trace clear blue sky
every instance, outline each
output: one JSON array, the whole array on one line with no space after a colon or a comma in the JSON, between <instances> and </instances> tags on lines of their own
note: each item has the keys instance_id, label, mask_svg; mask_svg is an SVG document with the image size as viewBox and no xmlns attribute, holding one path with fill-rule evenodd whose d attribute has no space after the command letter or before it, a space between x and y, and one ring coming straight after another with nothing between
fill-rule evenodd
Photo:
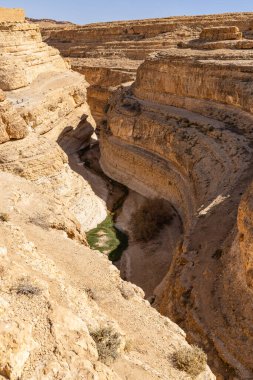
<instances>
[{"instance_id":1,"label":"clear blue sky","mask_svg":"<svg viewBox=\"0 0 253 380\"><path fill-rule=\"evenodd\" d=\"M94 22L105 21L122 20L137 19L159 17L164 17L178 15L210 14L217 13L232 12L253 11L253 0L4 0L0 1L0 7L21 7L25 9L28 17L39 18L50 18L58 20L68 20L73 22L82 24Z\"/></svg>"}]
</instances>

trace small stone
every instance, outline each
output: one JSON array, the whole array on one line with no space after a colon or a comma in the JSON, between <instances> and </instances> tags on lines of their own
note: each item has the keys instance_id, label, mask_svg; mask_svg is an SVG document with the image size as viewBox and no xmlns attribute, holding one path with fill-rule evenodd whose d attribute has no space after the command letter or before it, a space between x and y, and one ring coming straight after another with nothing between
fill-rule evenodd
<instances>
[{"instance_id":1,"label":"small stone","mask_svg":"<svg viewBox=\"0 0 253 380\"><path fill-rule=\"evenodd\" d=\"M2 256L6 256L8 252L6 247L0 247L0 255Z\"/></svg>"}]
</instances>

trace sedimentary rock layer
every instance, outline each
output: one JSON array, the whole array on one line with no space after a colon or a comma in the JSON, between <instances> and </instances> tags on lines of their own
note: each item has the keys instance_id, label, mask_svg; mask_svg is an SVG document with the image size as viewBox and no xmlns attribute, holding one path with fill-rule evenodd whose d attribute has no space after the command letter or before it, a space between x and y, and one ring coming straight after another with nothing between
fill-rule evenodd
<instances>
[{"instance_id":1,"label":"sedimentary rock layer","mask_svg":"<svg viewBox=\"0 0 253 380\"><path fill-rule=\"evenodd\" d=\"M88 85L83 76L70 70L56 49L50 47L42 41L39 27L34 24L5 22L0 24L0 46L1 50L0 87L5 92L1 92L1 143L7 143L0 146L1 164L1 170L12 172L40 184L41 187L47 187L60 202L64 202L77 218L84 230L94 227L106 217L106 208L102 201L96 197L86 181L69 169L67 155L59 148L57 141L68 152L76 151L89 139L94 130L93 127L94 123L86 99L86 94ZM70 137L66 143L66 135ZM8 140L12 140L9 145Z\"/></svg>"},{"instance_id":2,"label":"sedimentary rock layer","mask_svg":"<svg viewBox=\"0 0 253 380\"><path fill-rule=\"evenodd\" d=\"M253 17L253 13L227 13L229 14L217 15L187 16L156 19L139 20L83 25L76 25L57 27L52 24L47 27L42 27L42 33L45 39L49 44L58 48L65 57L78 57L83 58L94 57L101 58L101 56L110 58L115 57L122 57L140 60L145 59L149 53L159 50L165 50L177 44L179 40L192 38L199 35L203 28L224 26L231 27L238 27L241 32L246 33L252 29Z\"/></svg>"},{"instance_id":3,"label":"sedimentary rock layer","mask_svg":"<svg viewBox=\"0 0 253 380\"><path fill-rule=\"evenodd\" d=\"M190 379L188 374L175 367L174 356L177 351L190 349L182 330L167 318L163 317L143 299L143 292L135 286L122 281L117 270L106 257L88 249L84 230L96 225L106 217L106 207L95 195L88 184L70 168L67 156L60 146L72 154L87 142L93 130L91 125L93 121L86 100L87 83L82 76L69 70L57 51L48 47L41 41L37 27L19 23L0 23L1 57L1 69L0 98L0 275L1 284L0 305L0 377L13 380L52 379L76 379L119 380L127 377L131 380ZM205 364L198 379L215 379Z\"/></svg>"},{"instance_id":4,"label":"sedimentary rock layer","mask_svg":"<svg viewBox=\"0 0 253 380\"><path fill-rule=\"evenodd\" d=\"M84 59L74 58L69 61L71 65L72 69L84 75L88 83L92 84L87 90L87 100L94 118L98 127L105 118L108 100L117 87L123 83L132 82L135 78L137 69L141 62L128 59L107 59L99 58L101 59L94 58Z\"/></svg>"},{"instance_id":5,"label":"sedimentary rock layer","mask_svg":"<svg viewBox=\"0 0 253 380\"><path fill-rule=\"evenodd\" d=\"M173 261L163 282L157 291L156 305L162 313L171 316L186 329L189 339L203 345L209 354L213 367L227 378L232 375L231 368L235 369L240 379L253 377L252 334L251 330L253 305L251 298L252 275L251 242L252 237L250 218L251 187L245 194L241 203L237 227L237 212L241 197L253 178L252 165L252 135L253 111L251 94L253 75L253 56L251 51L241 50L217 50L213 51L182 49L172 49L167 52L158 53L146 60L138 69L136 81L131 87L119 90L110 102L107 125L101 132L101 164L105 172L117 181L127 184L130 188L146 196L164 198L171 202L181 216L184 226L184 239L175 252Z\"/></svg>"},{"instance_id":6,"label":"sedimentary rock layer","mask_svg":"<svg viewBox=\"0 0 253 380\"><path fill-rule=\"evenodd\" d=\"M17 9L4 8L0 7L0 22L24 22L25 20L25 13L23 9L21 9L15 8Z\"/></svg>"},{"instance_id":7,"label":"sedimentary rock layer","mask_svg":"<svg viewBox=\"0 0 253 380\"><path fill-rule=\"evenodd\" d=\"M235 40L242 39L242 33L238 27L234 26L230 26L224 27L225 26L220 26L218 27L204 28L200 35L200 39L206 40L206 41Z\"/></svg>"},{"instance_id":8,"label":"sedimentary rock layer","mask_svg":"<svg viewBox=\"0 0 253 380\"><path fill-rule=\"evenodd\" d=\"M217 32L220 39L228 38L229 40L242 36L251 36L253 23L253 13L240 13L235 14L183 17L175 17L156 19L141 20L83 25L69 25L41 20L40 24L44 40L61 51L61 54L68 59L73 69L85 75L91 86L88 91L88 99L92 113L99 126L105 117L106 105L112 91L111 87L133 80L137 69L141 62L151 53L168 49L177 45L179 41L188 41L197 37L203 28L217 27L211 33L205 32L207 38L217 39ZM92 67L96 68L90 76ZM111 82L107 84L110 77Z\"/></svg>"}]
</instances>

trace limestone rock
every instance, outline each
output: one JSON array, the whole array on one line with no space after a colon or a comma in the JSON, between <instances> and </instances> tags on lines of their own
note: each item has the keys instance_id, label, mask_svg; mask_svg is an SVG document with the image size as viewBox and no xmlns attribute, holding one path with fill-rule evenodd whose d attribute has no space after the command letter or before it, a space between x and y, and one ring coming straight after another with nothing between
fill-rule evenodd
<instances>
[{"instance_id":1,"label":"limestone rock","mask_svg":"<svg viewBox=\"0 0 253 380\"><path fill-rule=\"evenodd\" d=\"M238 40L242 39L242 32L240 32L239 28L235 26L231 26L229 27L222 27L204 28L200 35L200 39L211 41L230 40Z\"/></svg>"},{"instance_id":2,"label":"limestone rock","mask_svg":"<svg viewBox=\"0 0 253 380\"><path fill-rule=\"evenodd\" d=\"M212 367L226 378L230 367L234 368L239 378L253 377L253 367L251 347L252 334L248 326L252 324L252 244L251 211L252 185L243 198L240 208L237 228L237 212L241 197L252 180L252 133L253 111L251 94L253 57L251 50L230 49L204 50L196 44L194 49L173 49L150 56L138 69L136 80L132 86L120 89L112 96L106 122L101 132L101 166L109 176L145 196L153 198L163 198L171 202L180 215L184 225L184 240L177 246L167 275L156 291L155 306L164 314L170 316L186 330L190 341L203 345L210 355Z\"/></svg>"},{"instance_id":3,"label":"limestone rock","mask_svg":"<svg viewBox=\"0 0 253 380\"><path fill-rule=\"evenodd\" d=\"M2 339L0 343L0 375L15 380L22 379L96 379L117 380L124 379L127 373L130 380L140 380L147 378L152 380L165 379L189 379L188 374L177 370L170 359L175 351L188 346L183 331L168 319L161 316L142 299L141 292L133 285L131 298L126 299L120 291L124 286L117 270L103 255L93 251L78 242L69 238L61 231L50 228L50 219L57 217L66 221L69 217L67 209L56 203L54 198L44 192L36 184L9 173L0 172L0 210L9 210L10 222L0 224L0 246L5 246L8 250L8 255L1 258L0 276L1 280L0 313L1 320L0 329ZM99 347L94 339L94 332L107 328L120 338L120 348L113 362L107 365L99 359ZM208 368L200 374L200 379L215 379ZM92 290L96 295L96 300L89 298L88 288ZM126 352L126 340L132 340L132 346ZM127 290L131 291L131 284L127 284ZM105 352L110 356L110 350Z\"/></svg>"},{"instance_id":4,"label":"limestone rock","mask_svg":"<svg viewBox=\"0 0 253 380\"><path fill-rule=\"evenodd\" d=\"M2 8L1 6L0 11L0 22L24 22L25 18L25 13L23 9L17 9L19 8L14 9L8 8Z\"/></svg>"},{"instance_id":5,"label":"limestone rock","mask_svg":"<svg viewBox=\"0 0 253 380\"><path fill-rule=\"evenodd\" d=\"M7 100L3 91L0 91L0 144L8 141L11 139L22 139L27 135L28 131L27 127L23 119L19 115L12 107L9 101Z\"/></svg>"},{"instance_id":6,"label":"limestone rock","mask_svg":"<svg viewBox=\"0 0 253 380\"><path fill-rule=\"evenodd\" d=\"M58 49L71 65L72 69L84 74L91 86L88 90L88 101L93 115L98 126L102 125L105 118L105 112L108 108L107 103L115 87L135 79L137 69L144 59L151 53L166 50L177 45L179 41L191 43L191 40L199 37L199 32L203 29L210 32L202 32L212 36L212 42L205 43L205 48L215 40L217 45L217 39L229 39L231 43L239 43L238 48L252 48L252 41L237 40L243 35L250 36L253 18L252 13L232 13L223 15L211 15L175 17L156 19L102 23L87 25L76 25L69 23L62 23L51 20L35 20L40 26L44 40L52 46ZM221 44L224 48L224 40Z\"/></svg>"},{"instance_id":7,"label":"limestone rock","mask_svg":"<svg viewBox=\"0 0 253 380\"><path fill-rule=\"evenodd\" d=\"M94 122L86 98L87 89L88 85L83 76L70 70L68 65L61 57L58 51L43 42L38 25L22 22L0 22L0 47L1 51L0 86L2 90L0 96L0 142L1 170L11 172L37 183L46 191L52 192L61 204L63 201L80 223L80 231L89 230L105 219L107 214L106 207L103 201L96 197L88 183L80 176L70 169L67 156L58 144L69 154L75 153L85 145L94 131ZM55 228L66 230L64 224L56 222ZM67 231L75 236L74 232ZM15 139L20 141L11 141Z\"/></svg>"}]
</instances>

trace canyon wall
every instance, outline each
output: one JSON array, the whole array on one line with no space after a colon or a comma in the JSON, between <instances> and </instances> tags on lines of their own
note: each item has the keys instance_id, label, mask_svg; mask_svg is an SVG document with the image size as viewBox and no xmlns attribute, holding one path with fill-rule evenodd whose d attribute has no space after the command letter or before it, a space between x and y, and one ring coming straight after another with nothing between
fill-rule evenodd
<instances>
[{"instance_id":1,"label":"canyon wall","mask_svg":"<svg viewBox=\"0 0 253 380\"><path fill-rule=\"evenodd\" d=\"M172 263L165 278L156 291L155 305L162 314L169 315L186 330L189 341L200 343L209 354L210 362L213 368L227 380L238 376L241 380L253 377L252 344L253 335L251 330L253 305L252 301L251 216L252 184L252 134L253 112L252 101L253 61L252 50L245 48L251 45L251 40L241 39L236 28L232 30L231 40L221 41L220 35L224 35L224 29L215 29L203 32L211 35L212 47L207 50L208 40L198 39L183 44L184 49L171 49L166 52L154 53L138 68L135 84L118 90L110 101L107 122L101 132L101 165L106 174L144 196L155 198L163 198L170 201L181 217L184 227L184 238L175 251Z\"/></svg>"},{"instance_id":2,"label":"canyon wall","mask_svg":"<svg viewBox=\"0 0 253 380\"><path fill-rule=\"evenodd\" d=\"M75 72L69 70L68 66L60 56L58 51L43 43L38 26L24 22L9 23L5 22L0 25L0 45L1 51L0 88L4 91L1 104L1 120L1 142L6 142L0 146L1 170L12 172L40 184L44 191L51 192L72 211L85 230L89 229L95 226L106 217L106 207L101 200L96 197L88 184L69 168L66 154L58 147L57 140L63 147L67 134L72 141L72 149L84 144L93 132L94 121L86 101L86 91L88 84L82 76Z\"/></svg>"},{"instance_id":3,"label":"canyon wall","mask_svg":"<svg viewBox=\"0 0 253 380\"><path fill-rule=\"evenodd\" d=\"M188 41L197 37L203 28L224 26L229 27L238 27L245 37L252 37L253 23L253 13L232 13L231 14L175 17L156 19L126 21L79 25L58 24L59 22L41 20L40 24L43 38L46 42L60 50L61 54L69 61L73 69L85 75L91 86L88 91L88 98L92 113L98 125L102 124L105 114L107 102L112 92L112 86L117 86L135 79L136 71L143 60L151 53L168 49L176 46L179 41ZM112 83L108 84L108 76L113 78Z\"/></svg>"},{"instance_id":4,"label":"canyon wall","mask_svg":"<svg viewBox=\"0 0 253 380\"><path fill-rule=\"evenodd\" d=\"M10 19L0 25L0 238L0 279L1 283L0 306L0 378L13 380L52 379L82 379L111 380L128 379L132 380L189 379L190 375L175 365L174 356L180 350L192 350L186 341L184 332L168 318L162 316L145 301L142 290L121 280L117 269L109 262L107 257L89 249L84 233L106 217L107 211L104 202L94 194L89 184L72 169L72 161L77 150L86 145L93 131L94 122L86 100L87 83L82 75L70 70L57 51L42 42L38 27L24 22L14 22ZM215 379L205 362L199 373L198 379Z\"/></svg>"},{"instance_id":5,"label":"canyon wall","mask_svg":"<svg viewBox=\"0 0 253 380\"><path fill-rule=\"evenodd\" d=\"M42 23L42 34L44 39L51 45L58 48L64 57L83 58L115 58L119 57L137 60L144 60L148 54L158 50L160 51L176 45L179 40L196 38L204 28L226 26L236 26L246 35L252 30L253 22L253 13L226 13L228 14L216 15L186 16L155 19L125 21L101 23L85 25L60 25L53 22L46 26Z\"/></svg>"}]
</instances>

